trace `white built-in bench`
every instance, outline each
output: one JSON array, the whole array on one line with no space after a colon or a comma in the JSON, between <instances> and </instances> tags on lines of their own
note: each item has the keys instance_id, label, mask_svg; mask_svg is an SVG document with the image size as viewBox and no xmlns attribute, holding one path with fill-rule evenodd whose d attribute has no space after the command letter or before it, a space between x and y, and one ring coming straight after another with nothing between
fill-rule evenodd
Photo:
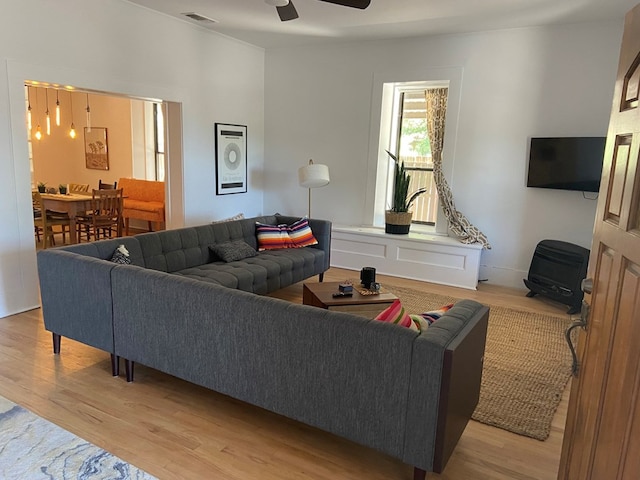
<instances>
[{"instance_id":1,"label":"white built-in bench","mask_svg":"<svg viewBox=\"0 0 640 480\"><path fill-rule=\"evenodd\" d=\"M460 287L475 290L478 282L482 246L478 244L464 244L452 237L416 231L412 231L406 235L386 234L383 228L372 227L332 225L331 266L359 271L364 266L376 268L377 273Z\"/></svg>"}]
</instances>

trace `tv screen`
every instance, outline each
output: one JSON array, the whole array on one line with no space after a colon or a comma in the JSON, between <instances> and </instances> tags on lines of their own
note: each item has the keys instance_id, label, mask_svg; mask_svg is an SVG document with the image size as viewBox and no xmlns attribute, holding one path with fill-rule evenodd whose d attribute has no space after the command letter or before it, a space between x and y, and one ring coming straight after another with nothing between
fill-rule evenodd
<instances>
[{"instance_id":1,"label":"tv screen","mask_svg":"<svg viewBox=\"0 0 640 480\"><path fill-rule=\"evenodd\" d=\"M527 182L528 187L546 188L592 192L599 192L606 137L560 137L548 138L531 138Z\"/></svg>"}]
</instances>

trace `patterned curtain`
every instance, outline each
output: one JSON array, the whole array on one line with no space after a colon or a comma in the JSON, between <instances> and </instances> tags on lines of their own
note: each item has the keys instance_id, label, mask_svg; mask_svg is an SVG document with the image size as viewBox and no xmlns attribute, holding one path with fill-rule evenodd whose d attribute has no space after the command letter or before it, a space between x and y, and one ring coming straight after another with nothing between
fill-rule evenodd
<instances>
[{"instance_id":1,"label":"patterned curtain","mask_svg":"<svg viewBox=\"0 0 640 480\"><path fill-rule=\"evenodd\" d=\"M435 89L427 89L425 93L427 109L427 127L434 166L434 177L441 205L449 224L449 228L459 239L463 243L481 243L486 250L491 248L487 238L479 229L472 225L464 215L456 209L450 187L443 174L442 167L442 154L445 126L445 118L448 92L448 88L439 88Z\"/></svg>"}]
</instances>

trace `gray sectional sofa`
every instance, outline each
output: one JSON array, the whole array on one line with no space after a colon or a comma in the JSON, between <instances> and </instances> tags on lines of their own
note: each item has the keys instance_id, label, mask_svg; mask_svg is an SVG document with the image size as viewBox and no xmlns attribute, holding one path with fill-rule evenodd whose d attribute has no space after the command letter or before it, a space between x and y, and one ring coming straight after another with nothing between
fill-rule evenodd
<instances>
[{"instance_id":1,"label":"gray sectional sofa","mask_svg":"<svg viewBox=\"0 0 640 480\"><path fill-rule=\"evenodd\" d=\"M45 327L53 333L55 353L60 351L60 336L71 338L111 353L114 376L118 374L118 357L124 357L129 381L133 381L133 367L136 362L338 435L386 453L414 466L415 478L425 478L426 471L442 471L478 401L488 315L488 308L468 299L459 302L425 332L418 333L405 328L349 314L300 305L260 295L324 272L329 267L330 223L311 219L310 226L319 242L318 246L267 252L232 264L210 261L208 244L242 238L251 243L256 220L262 223L289 222L296 219L275 216L152 233L37 252ZM124 243L131 254L132 265L121 265L108 261L118 245Z\"/></svg>"}]
</instances>

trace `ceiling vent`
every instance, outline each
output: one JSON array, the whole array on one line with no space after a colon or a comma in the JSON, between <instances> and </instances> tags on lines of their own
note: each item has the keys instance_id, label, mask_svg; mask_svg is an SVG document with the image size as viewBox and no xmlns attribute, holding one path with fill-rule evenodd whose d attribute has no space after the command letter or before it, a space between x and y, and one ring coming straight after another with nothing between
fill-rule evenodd
<instances>
[{"instance_id":1,"label":"ceiling vent","mask_svg":"<svg viewBox=\"0 0 640 480\"><path fill-rule=\"evenodd\" d=\"M194 12L191 12L187 13L183 13L181 14L189 18L198 22L207 23L218 23L217 21L199 14Z\"/></svg>"}]
</instances>

